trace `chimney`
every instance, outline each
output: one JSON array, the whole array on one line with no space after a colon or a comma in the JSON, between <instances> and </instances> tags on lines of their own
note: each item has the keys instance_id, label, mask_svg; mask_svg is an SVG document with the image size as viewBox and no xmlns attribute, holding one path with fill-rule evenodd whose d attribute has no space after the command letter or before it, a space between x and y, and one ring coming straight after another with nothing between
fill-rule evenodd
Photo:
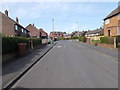
<instances>
[{"instance_id":1,"label":"chimney","mask_svg":"<svg viewBox=\"0 0 120 90\"><path fill-rule=\"evenodd\" d=\"M5 10L5 15L8 16L8 10Z\"/></svg>"},{"instance_id":2,"label":"chimney","mask_svg":"<svg viewBox=\"0 0 120 90\"><path fill-rule=\"evenodd\" d=\"M16 22L19 23L19 20L17 16L16 18Z\"/></svg>"},{"instance_id":3,"label":"chimney","mask_svg":"<svg viewBox=\"0 0 120 90\"><path fill-rule=\"evenodd\" d=\"M34 27L34 22L33 25Z\"/></svg>"}]
</instances>

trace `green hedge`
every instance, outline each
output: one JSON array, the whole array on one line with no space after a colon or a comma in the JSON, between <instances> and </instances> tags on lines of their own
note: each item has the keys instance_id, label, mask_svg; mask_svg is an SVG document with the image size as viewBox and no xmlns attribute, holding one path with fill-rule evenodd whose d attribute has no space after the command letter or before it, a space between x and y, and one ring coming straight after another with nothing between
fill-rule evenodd
<instances>
[{"instance_id":1,"label":"green hedge","mask_svg":"<svg viewBox=\"0 0 120 90\"><path fill-rule=\"evenodd\" d=\"M70 40L72 38L61 38L58 40Z\"/></svg>"},{"instance_id":2,"label":"green hedge","mask_svg":"<svg viewBox=\"0 0 120 90\"><path fill-rule=\"evenodd\" d=\"M71 37L71 39L78 39L80 37L76 36L75 37Z\"/></svg>"},{"instance_id":3,"label":"green hedge","mask_svg":"<svg viewBox=\"0 0 120 90\"><path fill-rule=\"evenodd\" d=\"M118 48L120 48L120 43L118 43Z\"/></svg>"},{"instance_id":4,"label":"green hedge","mask_svg":"<svg viewBox=\"0 0 120 90\"><path fill-rule=\"evenodd\" d=\"M114 42L114 38L112 37L101 37L100 39L100 43L113 44Z\"/></svg>"},{"instance_id":5,"label":"green hedge","mask_svg":"<svg viewBox=\"0 0 120 90\"><path fill-rule=\"evenodd\" d=\"M33 43L33 47L35 47L40 44L41 44L41 39L37 38L29 38L29 41L30 39Z\"/></svg>"},{"instance_id":6,"label":"green hedge","mask_svg":"<svg viewBox=\"0 0 120 90\"><path fill-rule=\"evenodd\" d=\"M86 37L84 36L80 36L78 39L79 41L86 42Z\"/></svg>"},{"instance_id":7,"label":"green hedge","mask_svg":"<svg viewBox=\"0 0 120 90\"><path fill-rule=\"evenodd\" d=\"M82 41L82 37L79 37L78 40L81 41Z\"/></svg>"},{"instance_id":8,"label":"green hedge","mask_svg":"<svg viewBox=\"0 0 120 90\"><path fill-rule=\"evenodd\" d=\"M6 54L16 52L18 51L18 43L26 43L27 44L26 47L28 49L30 45L29 44L31 40L33 43L33 45L34 47L40 44L41 44L41 40L37 38L31 38L17 37L2 37L2 54Z\"/></svg>"},{"instance_id":9,"label":"green hedge","mask_svg":"<svg viewBox=\"0 0 120 90\"><path fill-rule=\"evenodd\" d=\"M101 41L99 40L92 40L92 42L99 43Z\"/></svg>"}]
</instances>

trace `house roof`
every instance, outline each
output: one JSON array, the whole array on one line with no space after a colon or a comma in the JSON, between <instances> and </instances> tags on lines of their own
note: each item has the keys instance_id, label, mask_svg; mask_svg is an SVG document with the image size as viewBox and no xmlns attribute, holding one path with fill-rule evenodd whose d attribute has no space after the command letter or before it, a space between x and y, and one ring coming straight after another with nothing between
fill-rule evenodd
<instances>
[{"instance_id":1,"label":"house roof","mask_svg":"<svg viewBox=\"0 0 120 90\"><path fill-rule=\"evenodd\" d=\"M47 34L43 29L39 29L41 33L41 36L47 36Z\"/></svg>"},{"instance_id":2,"label":"house roof","mask_svg":"<svg viewBox=\"0 0 120 90\"><path fill-rule=\"evenodd\" d=\"M104 18L104 20L105 20L114 16L120 13L120 6L119 6L114 10L113 10L109 15Z\"/></svg>"},{"instance_id":3,"label":"house roof","mask_svg":"<svg viewBox=\"0 0 120 90\"><path fill-rule=\"evenodd\" d=\"M90 31L87 31L86 35L99 33L102 34L103 34L103 29L101 28L99 29L94 30Z\"/></svg>"},{"instance_id":4,"label":"house roof","mask_svg":"<svg viewBox=\"0 0 120 90\"><path fill-rule=\"evenodd\" d=\"M27 29L14 20L8 16L7 16L3 13L0 11L0 15L1 14L5 16L9 19L15 23L13 24L16 24L25 29L26 29L27 32L29 32Z\"/></svg>"},{"instance_id":5,"label":"house roof","mask_svg":"<svg viewBox=\"0 0 120 90\"><path fill-rule=\"evenodd\" d=\"M29 31L30 31L30 36L38 36L39 37L40 36L40 32L34 25L30 24L25 28Z\"/></svg>"}]
</instances>

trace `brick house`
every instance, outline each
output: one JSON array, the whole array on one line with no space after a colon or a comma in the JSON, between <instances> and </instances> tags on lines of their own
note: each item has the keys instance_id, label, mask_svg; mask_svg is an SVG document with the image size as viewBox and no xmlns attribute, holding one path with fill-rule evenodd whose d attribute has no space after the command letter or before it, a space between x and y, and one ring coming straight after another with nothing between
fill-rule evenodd
<instances>
[{"instance_id":1,"label":"brick house","mask_svg":"<svg viewBox=\"0 0 120 90\"><path fill-rule=\"evenodd\" d=\"M40 38L43 39L48 39L48 34L41 28L40 30L39 28L40 34Z\"/></svg>"},{"instance_id":2,"label":"brick house","mask_svg":"<svg viewBox=\"0 0 120 90\"><path fill-rule=\"evenodd\" d=\"M40 38L40 33L39 29L38 29L33 25L35 24L31 25L33 24L29 24L26 28L29 32L31 38L32 37Z\"/></svg>"},{"instance_id":3,"label":"brick house","mask_svg":"<svg viewBox=\"0 0 120 90\"><path fill-rule=\"evenodd\" d=\"M85 34L88 32L84 31L75 31L71 33L71 37L74 37L85 36Z\"/></svg>"},{"instance_id":4,"label":"brick house","mask_svg":"<svg viewBox=\"0 0 120 90\"><path fill-rule=\"evenodd\" d=\"M62 32L54 31L52 33L51 31L49 37L52 39L59 39L59 38L64 36L62 35L66 32Z\"/></svg>"},{"instance_id":5,"label":"brick house","mask_svg":"<svg viewBox=\"0 0 120 90\"><path fill-rule=\"evenodd\" d=\"M1 12L0 11L0 15L2 18L1 17L2 21L0 22L2 26L3 27L0 27L1 28L0 31L1 29L0 33L2 33L2 36L12 37L17 36L25 37L29 37L29 31L21 25L20 26L18 17L16 17L16 21L15 21L8 16L8 12L6 9L5 14Z\"/></svg>"},{"instance_id":6,"label":"brick house","mask_svg":"<svg viewBox=\"0 0 120 90\"><path fill-rule=\"evenodd\" d=\"M30 37L35 37L43 39L47 39L48 35L42 28L40 29L36 28L34 24L30 24L25 28L29 31Z\"/></svg>"},{"instance_id":7,"label":"brick house","mask_svg":"<svg viewBox=\"0 0 120 90\"><path fill-rule=\"evenodd\" d=\"M48 42L48 35L42 28L38 30L40 31L40 37L42 40L42 44L48 44L49 40Z\"/></svg>"},{"instance_id":8,"label":"brick house","mask_svg":"<svg viewBox=\"0 0 120 90\"><path fill-rule=\"evenodd\" d=\"M88 37L91 36L103 35L104 33L104 29L100 27L101 28L98 28L94 30L88 30L86 34L84 35Z\"/></svg>"},{"instance_id":9,"label":"brick house","mask_svg":"<svg viewBox=\"0 0 120 90\"><path fill-rule=\"evenodd\" d=\"M120 35L120 7L119 5L116 9L111 12L108 16L104 18L104 36L115 36Z\"/></svg>"}]
</instances>

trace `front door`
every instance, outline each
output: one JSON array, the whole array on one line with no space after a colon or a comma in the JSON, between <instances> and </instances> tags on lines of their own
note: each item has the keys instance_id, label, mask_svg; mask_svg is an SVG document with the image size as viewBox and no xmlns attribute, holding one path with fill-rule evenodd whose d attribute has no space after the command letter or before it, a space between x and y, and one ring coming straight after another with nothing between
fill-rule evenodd
<instances>
[{"instance_id":1,"label":"front door","mask_svg":"<svg viewBox=\"0 0 120 90\"><path fill-rule=\"evenodd\" d=\"M108 30L108 36L110 36L110 30Z\"/></svg>"}]
</instances>

